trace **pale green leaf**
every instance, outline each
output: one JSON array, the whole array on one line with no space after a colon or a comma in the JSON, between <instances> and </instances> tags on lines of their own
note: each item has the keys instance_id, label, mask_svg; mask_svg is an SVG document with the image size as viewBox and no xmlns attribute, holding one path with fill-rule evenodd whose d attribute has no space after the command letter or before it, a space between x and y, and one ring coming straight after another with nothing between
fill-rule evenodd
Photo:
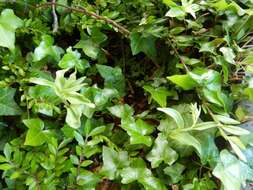
<instances>
[{"instance_id":1,"label":"pale green leaf","mask_svg":"<svg viewBox=\"0 0 253 190\"><path fill-rule=\"evenodd\" d=\"M167 77L167 79L171 81L172 82L185 90L190 90L197 86L197 83L187 74L183 75L175 75Z\"/></svg>"},{"instance_id":2,"label":"pale green leaf","mask_svg":"<svg viewBox=\"0 0 253 190\"><path fill-rule=\"evenodd\" d=\"M231 125L235 125L240 124L240 122L227 116L221 115L214 115L215 119L216 119L221 122L225 124Z\"/></svg>"},{"instance_id":3,"label":"pale green leaf","mask_svg":"<svg viewBox=\"0 0 253 190\"><path fill-rule=\"evenodd\" d=\"M163 162L169 165L171 165L177 160L178 156L178 154L169 146L169 142L167 140L165 136L164 136L160 133L157 138L156 137L155 143L152 149L147 155L146 157L149 162L150 160L152 168L156 168L157 167Z\"/></svg>"},{"instance_id":4,"label":"pale green leaf","mask_svg":"<svg viewBox=\"0 0 253 190\"><path fill-rule=\"evenodd\" d=\"M157 110L164 112L164 113L173 118L179 128L184 128L184 121L181 115L177 110L170 108L157 108Z\"/></svg>"},{"instance_id":5,"label":"pale green leaf","mask_svg":"<svg viewBox=\"0 0 253 190\"><path fill-rule=\"evenodd\" d=\"M180 132L173 132L170 134L170 138L174 139L175 140L184 145L192 146L197 150L200 155L202 154L202 151L200 142L194 137L188 133L186 132L182 132L178 131Z\"/></svg>"},{"instance_id":6,"label":"pale green leaf","mask_svg":"<svg viewBox=\"0 0 253 190\"><path fill-rule=\"evenodd\" d=\"M225 190L240 190L241 186L245 186L246 184L246 180L253 180L253 170L243 162L239 160L234 156L227 151L228 150L222 150L220 154L220 161L216 166L213 171L213 175L220 179L225 188Z\"/></svg>"},{"instance_id":7,"label":"pale green leaf","mask_svg":"<svg viewBox=\"0 0 253 190\"><path fill-rule=\"evenodd\" d=\"M250 131L249 131L238 126L227 125L223 125L221 128L227 132L231 134L240 136L241 135L246 135L250 134Z\"/></svg>"},{"instance_id":8,"label":"pale green leaf","mask_svg":"<svg viewBox=\"0 0 253 190\"><path fill-rule=\"evenodd\" d=\"M234 60L236 56L235 55L232 49L227 47L223 47L219 49L221 50L220 51L224 54L223 55L226 61L232 64L236 63L235 62Z\"/></svg>"},{"instance_id":9,"label":"pale green leaf","mask_svg":"<svg viewBox=\"0 0 253 190\"><path fill-rule=\"evenodd\" d=\"M10 48L8 49L13 50L15 47L15 30L23 25L23 21L14 14L13 10L9 9L5 9L1 12L0 19L0 37L1 35L0 42L0 46Z\"/></svg>"}]
</instances>

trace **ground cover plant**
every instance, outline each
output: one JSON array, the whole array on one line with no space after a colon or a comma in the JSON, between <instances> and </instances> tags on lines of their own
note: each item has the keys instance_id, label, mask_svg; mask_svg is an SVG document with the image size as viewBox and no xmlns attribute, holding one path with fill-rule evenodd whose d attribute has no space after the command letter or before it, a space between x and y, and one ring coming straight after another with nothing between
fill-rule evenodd
<instances>
[{"instance_id":1,"label":"ground cover plant","mask_svg":"<svg viewBox=\"0 0 253 190\"><path fill-rule=\"evenodd\" d=\"M0 189L7 190L152 190L213 190L217 189L232 190L240 190L248 182L253 180L253 152L251 148L253 144L252 124L253 78L253 0L247 0L95 0L7 0L0 2L0 177Z\"/></svg>"}]
</instances>

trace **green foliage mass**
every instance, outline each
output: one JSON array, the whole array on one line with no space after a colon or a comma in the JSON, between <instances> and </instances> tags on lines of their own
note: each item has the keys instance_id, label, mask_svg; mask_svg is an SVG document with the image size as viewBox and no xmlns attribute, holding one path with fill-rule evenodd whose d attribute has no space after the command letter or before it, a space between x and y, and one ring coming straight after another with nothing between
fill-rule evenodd
<instances>
[{"instance_id":1,"label":"green foliage mass","mask_svg":"<svg viewBox=\"0 0 253 190\"><path fill-rule=\"evenodd\" d=\"M176 190L239 190L246 185L246 181L253 181L253 170L252 157L253 134L240 123L252 121L252 115L241 103L253 100L253 0L58 0L54 1L38 0L1 0L0 6L0 189L5 190L163 190L171 189Z\"/></svg>"}]
</instances>

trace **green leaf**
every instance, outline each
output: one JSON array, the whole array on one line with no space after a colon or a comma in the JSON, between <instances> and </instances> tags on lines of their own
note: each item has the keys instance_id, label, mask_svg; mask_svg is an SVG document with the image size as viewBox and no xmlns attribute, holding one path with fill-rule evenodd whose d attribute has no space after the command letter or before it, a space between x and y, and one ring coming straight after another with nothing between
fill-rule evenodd
<instances>
[{"instance_id":1,"label":"green leaf","mask_svg":"<svg viewBox=\"0 0 253 190\"><path fill-rule=\"evenodd\" d=\"M176 6L177 4L173 1L175 0L163 0L164 1L162 2L168 6Z\"/></svg>"},{"instance_id":2,"label":"green leaf","mask_svg":"<svg viewBox=\"0 0 253 190\"><path fill-rule=\"evenodd\" d=\"M253 180L253 170L247 165L243 162L239 160L234 156L227 151L228 150L222 150L220 154L220 161L216 166L213 171L213 175L220 179L225 188L225 190L239 190L241 189L241 185L244 186L246 185L246 180Z\"/></svg>"},{"instance_id":3,"label":"green leaf","mask_svg":"<svg viewBox=\"0 0 253 190\"><path fill-rule=\"evenodd\" d=\"M89 134L89 136L95 136L102 133L106 130L106 126L99 126L101 127L97 127L92 130Z\"/></svg>"},{"instance_id":4,"label":"green leaf","mask_svg":"<svg viewBox=\"0 0 253 190\"><path fill-rule=\"evenodd\" d=\"M194 137L190 134L187 132L182 132L178 131L180 132L172 132L169 137L175 140L184 145L186 145L193 146L201 156L202 153L202 150L200 142Z\"/></svg>"},{"instance_id":5,"label":"green leaf","mask_svg":"<svg viewBox=\"0 0 253 190\"><path fill-rule=\"evenodd\" d=\"M95 188L100 180L100 177L96 174L87 170L82 170L78 176L77 177L77 184L81 186L86 189L90 188L93 189Z\"/></svg>"},{"instance_id":6,"label":"green leaf","mask_svg":"<svg viewBox=\"0 0 253 190\"><path fill-rule=\"evenodd\" d=\"M71 163L75 165L79 165L79 160L77 156L75 155L70 155L70 157Z\"/></svg>"},{"instance_id":7,"label":"green leaf","mask_svg":"<svg viewBox=\"0 0 253 190\"><path fill-rule=\"evenodd\" d=\"M79 72L83 72L85 69L89 67L89 65L88 61L84 59L80 59L81 55L78 51L75 50L74 52L72 49L72 47L70 47L66 50L67 52L62 58L59 63L59 66L63 69L67 69L76 68Z\"/></svg>"},{"instance_id":8,"label":"green leaf","mask_svg":"<svg viewBox=\"0 0 253 190\"><path fill-rule=\"evenodd\" d=\"M202 43L200 48L199 52L209 52L213 54L216 54L216 48L221 44L224 42L224 38L218 38L214 39L214 40L210 42L206 42Z\"/></svg>"},{"instance_id":9,"label":"green leaf","mask_svg":"<svg viewBox=\"0 0 253 190\"><path fill-rule=\"evenodd\" d=\"M202 123L198 123L195 125L194 126L192 129L192 130L203 131L201 130L205 130L216 127L219 125L215 122L200 122Z\"/></svg>"},{"instance_id":10,"label":"green leaf","mask_svg":"<svg viewBox=\"0 0 253 190\"><path fill-rule=\"evenodd\" d=\"M0 164L0 170L4 170L4 171L12 169L14 166L10 165L12 164L5 163L4 164Z\"/></svg>"},{"instance_id":11,"label":"green leaf","mask_svg":"<svg viewBox=\"0 0 253 190\"><path fill-rule=\"evenodd\" d=\"M250 131L247 130L240 127L229 125L223 125L221 128L227 132L231 134L240 136L241 135L246 135L250 134Z\"/></svg>"},{"instance_id":12,"label":"green leaf","mask_svg":"<svg viewBox=\"0 0 253 190\"><path fill-rule=\"evenodd\" d=\"M78 143L79 144L83 146L85 145L84 139L83 138L81 134L76 131L74 133L75 138Z\"/></svg>"},{"instance_id":13,"label":"green leaf","mask_svg":"<svg viewBox=\"0 0 253 190\"><path fill-rule=\"evenodd\" d=\"M183 19L186 15L186 12L185 11L182 7L178 6L174 6L176 7L171 7L171 9L164 15L168 17L173 17L171 18L175 17L179 19Z\"/></svg>"},{"instance_id":14,"label":"green leaf","mask_svg":"<svg viewBox=\"0 0 253 190\"><path fill-rule=\"evenodd\" d=\"M147 169L145 164L143 160L139 159L134 159L131 164L131 166L124 168L120 173L120 174L122 178L121 182L124 184L127 184L137 181L143 185L146 190L157 190L157 189L161 190L165 190L167 189L163 183L158 179L153 176L151 171L148 169Z\"/></svg>"},{"instance_id":15,"label":"green leaf","mask_svg":"<svg viewBox=\"0 0 253 190\"><path fill-rule=\"evenodd\" d=\"M143 52L149 57L151 58L151 59L156 57L157 53L155 44L156 38L152 36L145 36L145 37L140 34L141 33L133 32L135 33L131 33L130 39L131 43L130 44L132 52L133 55L137 55L138 53Z\"/></svg>"},{"instance_id":16,"label":"green leaf","mask_svg":"<svg viewBox=\"0 0 253 190\"><path fill-rule=\"evenodd\" d=\"M5 156L7 160L10 160L11 158L11 154L13 150L9 143L6 143L4 146L4 147L3 151Z\"/></svg>"},{"instance_id":17,"label":"green leaf","mask_svg":"<svg viewBox=\"0 0 253 190\"><path fill-rule=\"evenodd\" d=\"M148 135L152 133L154 129L152 125L147 124L147 123L140 119L139 119L135 122L134 120L130 119L123 119L121 122L121 127L125 130L126 130L128 134L130 137L130 143L133 144L144 144L148 146L151 146L152 144L152 138L149 136Z\"/></svg>"},{"instance_id":18,"label":"green leaf","mask_svg":"<svg viewBox=\"0 0 253 190\"><path fill-rule=\"evenodd\" d=\"M114 88L118 91L120 95L124 95L125 91L125 80L121 70L119 67L115 67L115 68L109 66L96 64L97 69L100 75L104 78L105 82L104 83L104 87L109 88Z\"/></svg>"},{"instance_id":19,"label":"green leaf","mask_svg":"<svg viewBox=\"0 0 253 190\"><path fill-rule=\"evenodd\" d=\"M98 44L92 41L92 39L87 39L85 40L81 40L73 47L77 48L81 48L86 55L93 59L97 59L98 55L100 50Z\"/></svg>"},{"instance_id":20,"label":"green leaf","mask_svg":"<svg viewBox=\"0 0 253 190\"><path fill-rule=\"evenodd\" d=\"M207 164L207 163L212 167L214 167L217 163L219 159L219 151L214 141L214 137L207 133L203 133L205 134L200 134L198 137L198 139L201 145L201 154L200 156L202 165L203 164Z\"/></svg>"},{"instance_id":21,"label":"green leaf","mask_svg":"<svg viewBox=\"0 0 253 190\"><path fill-rule=\"evenodd\" d=\"M174 75L166 78L172 82L185 90L190 90L197 86L197 83L187 74L183 75Z\"/></svg>"},{"instance_id":22,"label":"green leaf","mask_svg":"<svg viewBox=\"0 0 253 190\"><path fill-rule=\"evenodd\" d=\"M157 108L157 110L164 112L164 113L173 118L179 128L184 128L184 121L181 115L177 110L170 108Z\"/></svg>"},{"instance_id":23,"label":"green leaf","mask_svg":"<svg viewBox=\"0 0 253 190\"><path fill-rule=\"evenodd\" d=\"M42 37L42 41L40 42L39 46L35 48L34 52L33 61L37 62L48 56L52 58L55 61L59 61L60 59L60 57L63 52L63 51L60 47L56 46L53 46L54 40L51 36L47 35L43 35Z\"/></svg>"},{"instance_id":24,"label":"green leaf","mask_svg":"<svg viewBox=\"0 0 253 190\"><path fill-rule=\"evenodd\" d=\"M5 156L0 155L0 163L7 162L8 161L7 158L3 157Z\"/></svg>"},{"instance_id":25,"label":"green leaf","mask_svg":"<svg viewBox=\"0 0 253 190\"><path fill-rule=\"evenodd\" d=\"M81 123L80 118L81 120L82 112L82 106L77 104L71 104L70 106L66 107L67 111L66 119L66 123L71 127L76 129L80 127Z\"/></svg>"},{"instance_id":26,"label":"green leaf","mask_svg":"<svg viewBox=\"0 0 253 190\"><path fill-rule=\"evenodd\" d=\"M147 155L146 157L149 162L150 160L152 168L156 168L157 167L163 162L169 165L171 165L177 160L178 156L178 154L169 146L169 142L167 140L165 136L160 133L156 139L154 145L152 149Z\"/></svg>"},{"instance_id":27,"label":"green leaf","mask_svg":"<svg viewBox=\"0 0 253 190\"><path fill-rule=\"evenodd\" d=\"M161 87L157 88L152 88L154 87L146 85L142 88L144 88L144 90L150 93L152 98L153 99L162 107L166 107L167 103L167 98L168 96L172 96L174 94L170 91L169 91L165 88Z\"/></svg>"},{"instance_id":28,"label":"green leaf","mask_svg":"<svg viewBox=\"0 0 253 190\"><path fill-rule=\"evenodd\" d=\"M239 138L235 136L231 136L227 137L228 142L230 143L231 147L233 150L236 155L237 153L237 155L242 161L247 162L246 156L244 154L242 150L245 150L245 146L240 139L241 138Z\"/></svg>"},{"instance_id":29,"label":"green leaf","mask_svg":"<svg viewBox=\"0 0 253 190\"><path fill-rule=\"evenodd\" d=\"M35 146L39 146L45 143L46 141L46 131L43 131L44 125L44 123L39 119L27 119L22 121L29 129L27 132L25 140L24 145Z\"/></svg>"},{"instance_id":30,"label":"green leaf","mask_svg":"<svg viewBox=\"0 0 253 190\"><path fill-rule=\"evenodd\" d=\"M173 184L177 183L183 178L182 174L183 170L184 172L185 166L179 163L176 163L171 166L168 166L163 170L166 175L170 176L171 179Z\"/></svg>"},{"instance_id":31,"label":"green leaf","mask_svg":"<svg viewBox=\"0 0 253 190\"><path fill-rule=\"evenodd\" d=\"M0 36L1 34L0 42L0 46L10 48L8 49L13 50L15 47L15 30L23 25L23 21L14 14L13 10L9 9L5 9L1 12L0 19Z\"/></svg>"},{"instance_id":32,"label":"green leaf","mask_svg":"<svg viewBox=\"0 0 253 190\"><path fill-rule=\"evenodd\" d=\"M12 88L7 87L5 88L0 88L0 114L1 116L14 115L19 115L21 114L21 110L18 106L14 100L15 90L16 92L16 90Z\"/></svg>"},{"instance_id":33,"label":"green leaf","mask_svg":"<svg viewBox=\"0 0 253 190\"><path fill-rule=\"evenodd\" d=\"M222 115L214 115L215 119L216 119L221 122L225 124L231 125L235 125L240 124L240 122L236 120L226 116Z\"/></svg>"},{"instance_id":34,"label":"green leaf","mask_svg":"<svg viewBox=\"0 0 253 190\"><path fill-rule=\"evenodd\" d=\"M227 47L222 47L221 49L220 47L220 51L224 54L223 55L226 61L232 64L234 64L235 63L234 58L236 57L232 49Z\"/></svg>"},{"instance_id":35,"label":"green leaf","mask_svg":"<svg viewBox=\"0 0 253 190\"><path fill-rule=\"evenodd\" d=\"M103 151L102 155L103 161L103 166L100 172L111 180L116 179L119 175L120 169L121 169L128 166L129 164L128 157L128 153L125 151L116 152L116 151L111 148L104 146L103 147Z\"/></svg>"},{"instance_id":36,"label":"green leaf","mask_svg":"<svg viewBox=\"0 0 253 190\"><path fill-rule=\"evenodd\" d=\"M129 104L126 104L122 105L117 105L107 108L110 112L112 114L117 117L122 119L126 119L130 117L133 117L131 116L135 113L134 112L133 108L128 105Z\"/></svg>"}]
</instances>

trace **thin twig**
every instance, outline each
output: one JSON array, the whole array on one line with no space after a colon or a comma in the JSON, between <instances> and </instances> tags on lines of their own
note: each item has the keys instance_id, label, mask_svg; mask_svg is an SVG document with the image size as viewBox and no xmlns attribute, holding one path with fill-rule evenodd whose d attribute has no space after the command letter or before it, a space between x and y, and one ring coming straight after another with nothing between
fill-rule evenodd
<instances>
[{"instance_id":1,"label":"thin twig","mask_svg":"<svg viewBox=\"0 0 253 190\"><path fill-rule=\"evenodd\" d=\"M169 42L174 51L174 52L179 59L180 61L183 65L186 71L189 72L189 70L187 66L182 58L179 53L177 49L173 44L169 38L168 40Z\"/></svg>"},{"instance_id":2,"label":"thin twig","mask_svg":"<svg viewBox=\"0 0 253 190\"><path fill-rule=\"evenodd\" d=\"M99 15L93 12L88 11L86 8L82 7L72 7L57 3L50 2L41 4L35 6L35 8L38 8L51 6L53 5L63 7L69 10L82 13L88 16L95 18L97 20L103 21L111 25L115 28L121 33L126 36L128 36L130 35L130 31L124 27L113 20L110 19L104 16Z\"/></svg>"},{"instance_id":3,"label":"thin twig","mask_svg":"<svg viewBox=\"0 0 253 190\"><path fill-rule=\"evenodd\" d=\"M59 25L58 24L58 18L56 12L56 4L55 0L52 0L52 8L53 22L53 33L56 33L58 30Z\"/></svg>"}]
</instances>

